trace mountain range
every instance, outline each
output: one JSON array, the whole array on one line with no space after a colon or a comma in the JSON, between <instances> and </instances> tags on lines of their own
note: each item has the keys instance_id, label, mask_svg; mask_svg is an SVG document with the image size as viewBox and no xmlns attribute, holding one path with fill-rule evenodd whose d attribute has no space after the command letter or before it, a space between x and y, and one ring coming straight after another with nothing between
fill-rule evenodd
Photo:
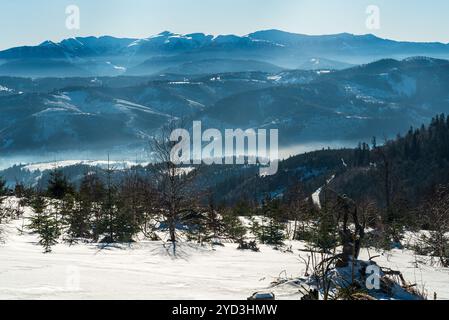
<instances>
[{"instance_id":1,"label":"mountain range","mask_svg":"<svg viewBox=\"0 0 449 320\"><path fill-rule=\"evenodd\" d=\"M437 113L449 113L449 61L428 56L449 56L449 46L441 43L415 43L384 40L371 35L359 36L344 34L329 36L308 36L270 30L242 36L210 36L203 34L180 35L167 32L145 39L120 39L109 37L68 39L59 43L47 42L35 47L18 47L1 52L0 79L0 151L3 157L22 155L86 151L98 154L130 152L135 155L145 149L149 140L166 122L182 120L187 126L196 120L201 120L204 128L279 128L281 149L301 144L340 142L344 145L355 145L359 140L369 141L374 135L380 141L426 123Z\"/></svg>"},{"instance_id":2,"label":"mountain range","mask_svg":"<svg viewBox=\"0 0 449 320\"><path fill-rule=\"evenodd\" d=\"M66 39L60 42L46 41L36 46L25 46L8 49L0 52L0 75L31 77L64 77L95 76L136 75L150 75L159 73L196 74L231 71L260 71L271 72L281 69L341 69L356 64L366 63L383 58L402 59L411 56L431 56L437 58L449 58L449 45L441 43L429 43L401 42L379 38L371 34L365 35L342 34L315 36L297 34L276 30L263 30L243 36L231 35L221 35L215 36L197 33L183 35L166 31L144 39L118 38L108 36L96 37L81 37Z\"/></svg>"},{"instance_id":3,"label":"mountain range","mask_svg":"<svg viewBox=\"0 0 449 320\"><path fill-rule=\"evenodd\" d=\"M369 141L373 135L383 139L407 131L410 126L418 126L429 121L437 113L447 113L449 109L449 61L423 57L415 57L402 60L384 59L368 64L337 71L295 70L270 73L261 71L220 73L205 75L168 75L164 76L55 78L30 79L7 77L0 77L0 150L4 155L35 152L58 152L74 150L95 150L104 154L111 150L142 150L163 125L170 121L183 119L183 123L191 126L192 121L201 120L204 128L274 128L279 129L281 147L314 142L347 141L355 145L359 140Z\"/></svg>"}]
</instances>

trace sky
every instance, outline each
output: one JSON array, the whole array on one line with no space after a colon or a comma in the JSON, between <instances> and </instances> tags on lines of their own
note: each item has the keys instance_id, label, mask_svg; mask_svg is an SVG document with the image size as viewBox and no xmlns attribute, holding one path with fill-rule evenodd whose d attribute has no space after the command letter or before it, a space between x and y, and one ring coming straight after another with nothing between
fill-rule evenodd
<instances>
[{"instance_id":1,"label":"sky","mask_svg":"<svg viewBox=\"0 0 449 320\"><path fill-rule=\"evenodd\" d=\"M449 1L445 0L13 0L0 0L0 50L21 45L35 45L47 40L58 41L70 37L95 35L93 36L108 35L122 37L144 38L167 30L177 33L203 32L209 34L235 34L242 35L265 29L276 29L305 34L332 34L346 32L357 34L372 33L383 38L412 41L436 41L449 43ZM66 24L67 17L66 8L70 5L77 5L80 13L80 29L67 29ZM379 28L374 30L367 27L366 22L369 16L366 11L371 4L379 7Z\"/></svg>"}]
</instances>

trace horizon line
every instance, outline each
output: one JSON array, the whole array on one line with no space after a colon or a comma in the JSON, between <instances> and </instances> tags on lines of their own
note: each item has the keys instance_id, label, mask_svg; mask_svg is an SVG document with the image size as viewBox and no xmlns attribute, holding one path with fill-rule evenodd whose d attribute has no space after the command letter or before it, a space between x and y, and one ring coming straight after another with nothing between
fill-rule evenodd
<instances>
[{"instance_id":1,"label":"horizon line","mask_svg":"<svg viewBox=\"0 0 449 320\"><path fill-rule=\"evenodd\" d=\"M138 37L113 35L109 34L97 35L82 35L70 37L64 37L57 40L51 39L49 38L36 44L26 44L3 48L2 50L0 46L0 51L4 51L16 48L25 47L34 47L39 46L47 42L58 44L65 40L74 39L91 38L91 37L99 39L101 38L108 37L118 39L141 40L150 38L167 32L176 35L181 35L183 36L197 34L203 34L207 36L212 36L215 38L219 36L231 36L246 37L252 34L259 32L276 31L296 35L310 37L323 37L330 36L349 35L357 37L370 36L383 40L392 41L400 43L436 44L449 45L449 42L447 43L439 41L422 41L402 40L380 37L373 33L357 33L345 32L322 34L313 34L299 33L273 28L267 29L260 29L247 34L225 33L216 34L212 33L198 32L181 33L164 30L159 33L153 34L142 38Z\"/></svg>"}]
</instances>

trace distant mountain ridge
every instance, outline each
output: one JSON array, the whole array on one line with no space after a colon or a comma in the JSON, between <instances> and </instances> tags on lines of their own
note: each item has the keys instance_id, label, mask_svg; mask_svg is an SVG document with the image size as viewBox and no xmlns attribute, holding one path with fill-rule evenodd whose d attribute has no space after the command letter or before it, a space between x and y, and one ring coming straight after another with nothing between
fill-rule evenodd
<instances>
[{"instance_id":1,"label":"distant mountain ridge","mask_svg":"<svg viewBox=\"0 0 449 320\"><path fill-rule=\"evenodd\" d=\"M103 153L127 150L134 152L145 148L150 137L158 133L161 127L169 121L181 119L189 125L195 120L203 120L204 126L222 129L231 128L278 128L280 132L280 146L285 147L305 143L366 140L373 136L390 137L407 130L409 125L418 126L429 121L435 114L449 111L449 60L449 45L441 43L420 43L393 41L370 35L341 34L320 36L311 36L266 29L243 36L231 35L212 36L203 33L177 34L167 31L144 39L104 37L82 37L66 39L58 43L46 41L37 46L26 46L0 51L0 152L5 155L84 150Z\"/></svg>"},{"instance_id":2,"label":"distant mountain ridge","mask_svg":"<svg viewBox=\"0 0 449 320\"><path fill-rule=\"evenodd\" d=\"M422 55L440 58L449 58L449 45L435 42L431 43L406 42L383 39L370 34L364 35L342 34L314 36L291 33L278 30L263 30L243 36L231 35L221 35L215 36L202 33L178 34L167 31L144 39L124 38L117 38L109 36L95 37L79 37L67 39L59 42L46 41L37 46L23 46L0 51L0 75L31 77L64 76L111 76L123 74L151 74L172 69L177 69L186 64L192 64L211 59L227 60L227 65L236 62L232 71L265 71L263 70L254 70L254 62L271 64L279 68L288 69L307 68L314 69L318 66L310 61L325 61L323 68L340 69L351 65L370 62L382 58L394 58L401 59L409 56ZM148 64L156 61L165 68L148 68ZM200 67L195 70L196 74L208 73L206 67ZM241 63L241 61L250 61L248 65ZM40 65L42 60L46 61L45 66ZM142 68L140 72L135 68Z\"/></svg>"},{"instance_id":3,"label":"distant mountain ridge","mask_svg":"<svg viewBox=\"0 0 449 320\"><path fill-rule=\"evenodd\" d=\"M206 128L256 128L279 129L280 147L318 142L349 141L353 144L361 140L369 141L372 136L383 137L393 137L398 133L405 132L410 125L417 126L427 122L437 113L449 113L449 61L425 57L415 57L402 60L384 59L371 63L341 70L284 70L276 72L249 71L188 75L97 77L27 79L0 76L0 152L4 155L85 150L106 154L110 150L141 150L147 146L150 137L158 133L161 127L169 121L181 119L190 129L192 121L201 120Z\"/></svg>"}]
</instances>

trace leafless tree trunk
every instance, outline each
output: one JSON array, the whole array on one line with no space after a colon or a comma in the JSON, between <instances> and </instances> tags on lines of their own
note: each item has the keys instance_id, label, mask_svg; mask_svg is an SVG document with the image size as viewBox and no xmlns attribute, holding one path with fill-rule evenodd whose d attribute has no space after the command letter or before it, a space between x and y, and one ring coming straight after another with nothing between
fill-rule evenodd
<instances>
[{"instance_id":1,"label":"leafless tree trunk","mask_svg":"<svg viewBox=\"0 0 449 320\"><path fill-rule=\"evenodd\" d=\"M341 196L337 194L335 209L338 215L337 222L340 228L339 233L343 249L339 263L339 267L347 266L348 262L353 262L358 258L361 247L361 243L365 235L366 222L364 218L360 219L362 215L359 211L356 203L345 195ZM353 230L349 227L351 222L354 226Z\"/></svg>"},{"instance_id":2,"label":"leafless tree trunk","mask_svg":"<svg viewBox=\"0 0 449 320\"><path fill-rule=\"evenodd\" d=\"M427 202L421 210L425 211L426 221L430 228L429 235L423 235L421 238L421 250L425 251L424 253L437 257L440 265L445 267L449 266L449 235L448 237L449 229L449 188L440 186L433 196Z\"/></svg>"},{"instance_id":3,"label":"leafless tree trunk","mask_svg":"<svg viewBox=\"0 0 449 320\"><path fill-rule=\"evenodd\" d=\"M153 138L150 142L150 146L155 164L149 165L155 179L156 199L155 209L167 225L169 240L172 244L174 254L176 254L176 244L177 240L176 229L178 223L182 223L183 216L193 211L196 206L196 198L191 189L191 182L195 173L184 174L180 165L175 164L171 161L170 154L176 142L170 141L170 134L175 129L175 124L171 123L162 129L160 136Z\"/></svg>"}]
</instances>

